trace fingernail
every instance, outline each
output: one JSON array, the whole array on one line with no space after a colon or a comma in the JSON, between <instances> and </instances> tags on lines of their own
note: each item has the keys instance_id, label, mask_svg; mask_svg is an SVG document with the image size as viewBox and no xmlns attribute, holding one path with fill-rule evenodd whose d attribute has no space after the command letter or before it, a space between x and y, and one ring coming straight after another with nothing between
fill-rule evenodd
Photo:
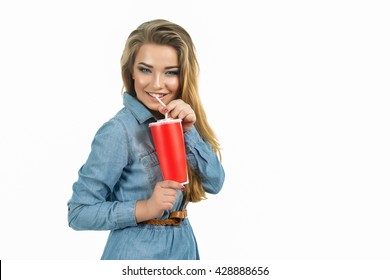
<instances>
[{"instance_id":1,"label":"fingernail","mask_svg":"<svg viewBox=\"0 0 390 280\"><path fill-rule=\"evenodd\" d=\"M166 106L163 110L164 113L167 113L168 112L168 108Z\"/></svg>"}]
</instances>

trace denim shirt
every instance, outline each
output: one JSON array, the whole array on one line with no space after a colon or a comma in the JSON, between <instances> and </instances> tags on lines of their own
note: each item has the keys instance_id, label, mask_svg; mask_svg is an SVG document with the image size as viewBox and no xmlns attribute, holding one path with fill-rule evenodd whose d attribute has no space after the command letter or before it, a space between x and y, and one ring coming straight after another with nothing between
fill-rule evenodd
<instances>
[{"instance_id":1,"label":"denim shirt","mask_svg":"<svg viewBox=\"0 0 390 280\"><path fill-rule=\"evenodd\" d=\"M69 226L76 230L111 230L101 259L199 259L199 255L196 240L187 217L179 226L157 226L146 224L137 224L135 217L135 205L138 200L144 200L150 197L157 182L163 180L148 124L156 121L150 111L132 95L125 93L123 97L124 101L124 107L98 130L93 140L90 153L87 160L78 173L78 180L74 183L72 196L68 203L68 218ZM215 153L211 150L211 146L201 138L194 125L191 130L184 133L186 152L188 163L200 174L204 189L207 193L216 194L221 190L224 180L224 170ZM177 199L171 211L165 211L161 219L167 218L170 212L180 210L183 198L183 193L177 190Z\"/></svg>"}]
</instances>

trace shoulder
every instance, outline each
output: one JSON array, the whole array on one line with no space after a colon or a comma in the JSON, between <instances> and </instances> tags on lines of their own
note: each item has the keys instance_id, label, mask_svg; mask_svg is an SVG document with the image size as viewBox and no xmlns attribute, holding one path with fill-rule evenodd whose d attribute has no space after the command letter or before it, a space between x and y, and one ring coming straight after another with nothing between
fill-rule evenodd
<instances>
[{"instance_id":1,"label":"shoulder","mask_svg":"<svg viewBox=\"0 0 390 280\"><path fill-rule=\"evenodd\" d=\"M123 127L129 130L131 130L135 128L135 127L139 125L137 120L133 114L127 109L129 108L124 107L110 120L108 121L113 122L120 123Z\"/></svg>"},{"instance_id":2,"label":"shoulder","mask_svg":"<svg viewBox=\"0 0 390 280\"><path fill-rule=\"evenodd\" d=\"M98 133L101 131L110 130L126 130L126 126L133 123L135 119L133 115L124 107L114 116L103 123L103 125L99 128Z\"/></svg>"},{"instance_id":3,"label":"shoulder","mask_svg":"<svg viewBox=\"0 0 390 280\"><path fill-rule=\"evenodd\" d=\"M130 117L123 113L124 109L122 109L114 116L103 123L99 128L96 133L96 137L102 136L106 136L110 138L114 138L124 136L124 134L127 134L127 130L125 124L129 121L125 119Z\"/></svg>"}]
</instances>

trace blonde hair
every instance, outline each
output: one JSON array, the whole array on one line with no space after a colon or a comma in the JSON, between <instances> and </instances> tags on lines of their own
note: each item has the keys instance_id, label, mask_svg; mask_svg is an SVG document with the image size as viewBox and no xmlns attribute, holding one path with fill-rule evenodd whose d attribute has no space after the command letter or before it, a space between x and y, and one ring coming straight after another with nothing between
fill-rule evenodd
<instances>
[{"instance_id":1,"label":"blonde hair","mask_svg":"<svg viewBox=\"0 0 390 280\"><path fill-rule=\"evenodd\" d=\"M177 51L180 69L179 77L180 85L180 91L178 97L191 106L197 116L197 120L194 125L202 138L211 145L213 151L221 158L220 145L216 136L213 130L208 123L206 114L200 99L198 90L199 70L199 65L197 60L195 47L190 36L184 28L174 23L161 19L156 19L142 24L128 36L121 59L121 66L124 89L128 92L135 92L132 76L133 66L138 52L141 46L148 43L171 46ZM185 192L185 201L197 202L207 197L206 196L199 174L188 165L189 183Z\"/></svg>"}]
</instances>

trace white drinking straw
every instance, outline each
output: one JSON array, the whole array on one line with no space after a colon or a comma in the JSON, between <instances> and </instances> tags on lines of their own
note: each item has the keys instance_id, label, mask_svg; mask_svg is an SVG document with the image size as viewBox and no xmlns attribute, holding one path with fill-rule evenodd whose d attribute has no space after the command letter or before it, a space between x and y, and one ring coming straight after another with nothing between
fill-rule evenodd
<instances>
[{"instance_id":1,"label":"white drinking straw","mask_svg":"<svg viewBox=\"0 0 390 280\"><path fill-rule=\"evenodd\" d=\"M165 108L167 107L156 94L155 96L154 96L161 105ZM168 117L168 113L165 113L165 119L169 118Z\"/></svg>"}]
</instances>

